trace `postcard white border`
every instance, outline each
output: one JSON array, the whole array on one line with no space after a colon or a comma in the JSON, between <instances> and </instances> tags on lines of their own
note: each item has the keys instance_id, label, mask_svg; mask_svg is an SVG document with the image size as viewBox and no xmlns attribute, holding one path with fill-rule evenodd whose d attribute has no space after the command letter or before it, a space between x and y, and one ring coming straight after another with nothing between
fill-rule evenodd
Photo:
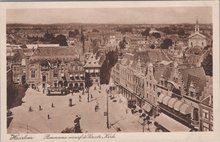
<instances>
[{"instance_id":1,"label":"postcard white border","mask_svg":"<svg viewBox=\"0 0 220 142\"><path fill-rule=\"evenodd\" d=\"M33 137L33 140L9 140L11 135L7 134L6 123L6 74L6 19L6 9L10 9L39 8L100 8L107 7L105 8L119 7L117 8L130 7L135 8L142 7L193 7L197 7L209 6L213 8L213 55L214 60L213 79L213 89L214 97L213 95L214 105L214 132L190 132L186 133L182 132L160 133L116 133L116 139L83 139L80 141L144 141L152 141L157 142L162 141L164 142L169 141L169 142L173 141L184 142L188 141L199 142L205 141L211 142L215 142L220 141L220 118L219 111L220 113L219 81L219 2L217 1L156 1L136 2L132 1L110 2L109 1L103 2L35 2L27 3L23 2L9 3L0 3L0 32L1 30L0 38L1 64L0 68L1 70L1 74L0 78L2 83L0 83L1 99L1 141L4 142L14 141L21 142L25 141L26 142L40 142L38 141L53 142L76 141L78 140L54 139L50 140L42 138L47 134L29 134L29 136ZM68 136L73 134L50 134L56 136ZM79 133L75 135L80 135Z\"/></svg>"}]
</instances>

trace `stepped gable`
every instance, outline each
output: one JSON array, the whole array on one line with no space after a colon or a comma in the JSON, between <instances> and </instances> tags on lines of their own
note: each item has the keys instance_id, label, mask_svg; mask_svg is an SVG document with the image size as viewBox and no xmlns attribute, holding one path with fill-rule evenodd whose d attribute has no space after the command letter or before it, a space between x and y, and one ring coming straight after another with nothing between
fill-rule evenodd
<instances>
[{"instance_id":1,"label":"stepped gable","mask_svg":"<svg viewBox=\"0 0 220 142\"><path fill-rule=\"evenodd\" d=\"M97 59L96 58L94 54L91 54L87 60L85 65L83 66L87 68L87 67L91 68L96 67L101 67L100 63L99 65L99 60Z\"/></svg>"}]
</instances>

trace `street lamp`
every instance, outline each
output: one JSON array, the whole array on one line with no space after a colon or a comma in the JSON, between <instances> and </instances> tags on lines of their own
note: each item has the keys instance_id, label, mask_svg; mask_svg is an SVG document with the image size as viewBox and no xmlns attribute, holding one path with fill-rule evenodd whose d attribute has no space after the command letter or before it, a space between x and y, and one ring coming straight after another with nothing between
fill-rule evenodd
<instances>
[{"instance_id":1,"label":"street lamp","mask_svg":"<svg viewBox=\"0 0 220 142\"><path fill-rule=\"evenodd\" d=\"M107 125L108 130L110 128L109 125L109 113L108 102L108 98L109 90L106 90L107 96L107 123L106 121Z\"/></svg>"}]
</instances>

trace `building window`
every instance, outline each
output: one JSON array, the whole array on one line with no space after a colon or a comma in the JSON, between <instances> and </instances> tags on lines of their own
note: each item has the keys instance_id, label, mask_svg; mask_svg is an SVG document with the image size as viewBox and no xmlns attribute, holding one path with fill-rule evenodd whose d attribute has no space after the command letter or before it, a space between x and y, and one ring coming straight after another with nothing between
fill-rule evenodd
<instances>
[{"instance_id":1,"label":"building window","mask_svg":"<svg viewBox=\"0 0 220 142\"><path fill-rule=\"evenodd\" d=\"M152 80L151 76L150 75L150 80Z\"/></svg>"},{"instance_id":2,"label":"building window","mask_svg":"<svg viewBox=\"0 0 220 142\"><path fill-rule=\"evenodd\" d=\"M35 70L32 70L31 73L31 78L35 78Z\"/></svg>"},{"instance_id":3,"label":"building window","mask_svg":"<svg viewBox=\"0 0 220 142\"><path fill-rule=\"evenodd\" d=\"M198 113L198 108L195 108L193 111L193 120L198 121L199 118Z\"/></svg>"},{"instance_id":4,"label":"building window","mask_svg":"<svg viewBox=\"0 0 220 142\"><path fill-rule=\"evenodd\" d=\"M58 70L54 70L53 77L58 77Z\"/></svg>"},{"instance_id":5,"label":"building window","mask_svg":"<svg viewBox=\"0 0 220 142\"><path fill-rule=\"evenodd\" d=\"M203 118L208 119L209 119L209 115L208 111L203 109L203 113L202 114Z\"/></svg>"},{"instance_id":6,"label":"building window","mask_svg":"<svg viewBox=\"0 0 220 142\"><path fill-rule=\"evenodd\" d=\"M154 84L153 86L153 90L155 91L155 87L156 88Z\"/></svg>"}]
</instances>

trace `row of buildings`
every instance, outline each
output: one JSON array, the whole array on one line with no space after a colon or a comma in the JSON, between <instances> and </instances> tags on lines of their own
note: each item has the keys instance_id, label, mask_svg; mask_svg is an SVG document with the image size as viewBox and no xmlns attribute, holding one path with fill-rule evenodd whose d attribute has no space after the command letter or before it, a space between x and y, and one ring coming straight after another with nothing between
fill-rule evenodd
<instances>
[{"instance_id":1,"label":"row of buildings","mask_svg":"<svg viewBox=\"0 0 220 142\"><path fill-rule=\"evenodd\" d=\"M93 83L100 86L100 70L101 64L96 56L92 53L88 53L86 57L81 57L79 50L74 47L51 47L43 46L35 49L36 50L28 49L19 49L13 50L13 56L7 56L8 64L11 68L12 72L13 83L21 84L25 84L27 83L30 87L39 89L40 90L46 89L49 87L69 87L79 89L85 89L85 75L88 73ZM31 50L28 52L32 52L32 54L28 56L25 51L27 50Z\"/></svg>"},{"instance_id":2,"label":"row of buildings","mask_svg":"<svg viewBox=\"0 0 220 142\"><path fill-rule=\"evenodd\" d=\"M135 108L138 108L153 116L154 120L158 123L158 127L164 131L213 131L213 100L212 77L207 75L201 65L201 63L212 50L203 49L207 46L206 37L199 32L198 20L195 26L195 32L188 37L188 47L183 46L177 49L170 49L166 51L154 49L144 53L144 56L136 55L128 53L113 67L111 76L118 92L124 95L128 99L128 103L135 105ZM198 54L197 51L201 51Z\"/></svg>"},{"instance_id":3,"label":"row of buildings","mask_svg":"<svg viewBox=\"0 0 220 142\"><path fill-rule=\"evenodd\" d=\"M114 66L112 70L112 78L117 89L119 93L123 94L128 100L128 102L134 103L137 107L146 111L146 113L152 113L152 116L161 123L161 125L165 124L164 129L167 131L187 131L194 130L209 131L213 130L212 126L213 118L212 105L213 107L212 82L212 77L206 76L203 67L187 68L183 67L175 62L162 60L154 63L143 63L139 60L137 61L129 59L125 57ZM168 128L174 124L169 124L169 121L174 120L178 122L177 128Z\"/></svg>"}]
</instances>

